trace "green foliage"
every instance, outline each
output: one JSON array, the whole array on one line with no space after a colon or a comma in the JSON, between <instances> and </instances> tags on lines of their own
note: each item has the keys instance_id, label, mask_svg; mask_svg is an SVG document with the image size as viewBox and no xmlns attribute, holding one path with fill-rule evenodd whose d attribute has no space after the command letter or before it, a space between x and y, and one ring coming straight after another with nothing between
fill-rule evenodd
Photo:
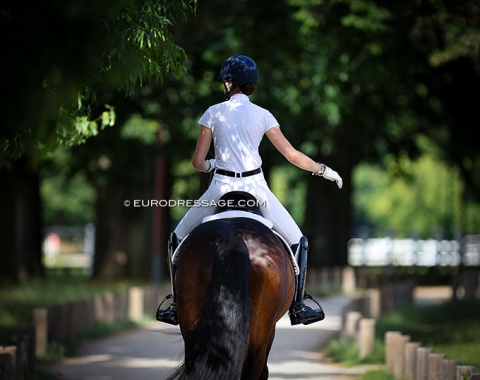
<instances>
[{"instance_id":1,"label":"green foliage","mask_svg":"<svg viewBox=\"0 0 480 380\"><path fill-rule=\"evenodd\" d=\"M367 371L363 374L362 375L361 379L364 380L395 380L395 376L393 374L387 373L383 370L379 369L380 370L375 370Z\"/></svg>"},{"instance_id":2,"label":"green foliage","mask_svg":"<svg viewBox=\"0 0 480 380\"><path fill-rule=\"evenodd\" d=\"M188 15L195 11L196 0L169 0L160 2L152 0L116 1L102 0L91 4L74 1L32 3L26 8L13 3L3 4L0 16L1 34L11 36L1 45L6 54L1 64L4 73L8 73L14 68L19 75L6 75L4 86L9 93L3 113L4 127L0 136L0 159L9 161L17 159L23 154L40 158L60 145L74 146L83 143L89 138L98 134L102 129L115 123L116 113L113 105L103 100L118 91L131 96L142 86L148 83L159 84L169 75L180 76L185 74L186 55L184 50L173 41L172 26L187 19Z\"/></svg>"},{"instance_id":3,"label":"green foliage","mask_svg":"<svg viewBox=\"0 0 480 380\"><path fill-rule=\"evenodd\" d=\"M327 345L324 350L325 355L333 359L337 362L339 362L348 366L352 366L368 364L377 364L382 363L384 356L384 346L378 341L375 342L374 351L369 355L363 358L360 357L359 346L350 340L344 339L332 339Z\"/></svg>"},{"instance_id":4,"label":"green foliage","mask_svg":"<svg viewBox=\"0 0 480 380\"><path fill-rule=\"evenodd\" d=\"M419 236L425 238L436 236L440 231L453 239L460 230L464 233L476 233L480 227L480 216L478 205L471 203L465 203L463 199L463 185L457 170L442 163L426 153L418 161L412 161L405 157L401 157L398 161L391 161L386 166L390 168L390 172L385 172L383 168L367 165L361 165L355 170L353 179L355 188L354 202L355 206L357 223L366 224L372 227L374 235L378 236L390 232L384 228L394 229L396 237Z\"/></svg>"},{"instance_id":5,"label":"green foliage","mask_svg":"<svg viewBox=\"0 0 480 380\"><path fill-rule=\"evenodd\" d=\"M41 195L43 199L43 220L46 225L84 225L88 223L92 223L95 219L94 209L95 191L87 181L81 172L70 178L56 174L44 177L41 186Z\"/></svg>"}]
</instances>

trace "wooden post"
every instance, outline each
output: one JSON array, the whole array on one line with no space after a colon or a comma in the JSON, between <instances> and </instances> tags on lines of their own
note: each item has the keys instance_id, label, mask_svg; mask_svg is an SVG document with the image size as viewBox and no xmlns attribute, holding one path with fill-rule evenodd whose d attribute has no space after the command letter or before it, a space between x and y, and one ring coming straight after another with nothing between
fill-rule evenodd
<instances>
[{"instance_id":1,"label":"wooden post","mask_svg":"<svg viewBox=\"0 0 480 380\"><path fill-rule=\"evenodd\" d=\"M379 319L381 312L381 292L377 289L371 289L366 292L365 298L365 308L364 312L367 317L372 318Z\"/></svg>"},{"instance_id":2,"label":"wooden post","mask_svg":"<svg viewBox=\"0 0 480 380\"><path fill-rule=\"evenodd\" d=\"M35 368L35 352L36 348L35 341L35 335L36 331L34 325L27 325L19 332L24 336L26 340L26 352L28 365L27 369L27 373L33 372Z\"/></svg>"},{"instance_id":3,"label":"wooden post","mask_svg":"<svg viewBox=\"0 0 480 380\"><path fill-rule=\"evenodd\" d=\"M454 360L447 359L443 360L443 368L444 376L445 380L456 379L456 369L460 364L459 360Z\"/></svg>"},{"instance_id":4,"label":"wooden post","mask_svg":"<svg viewBox=\"0 0 480 380\"><path fill-rule=\"evenodd\" d=\"M348 311L345 317L345 320L343 332L343 337L347 339L355 339L356 337L357 331L357 327L358 323L362 316L360 312L354 311Z\"/></svg>"},{"instance_id":5,"label":"wooden post","mask_svg":"<svg viewBox=\"0 0 480 380\"><path fill-rule=\"evenodd\" d=\"M432 348L428 348L420 347L418 348L417 349L417 354L416 375L416 380L427 380L428 370L428 355L432 352Z\"/></svg>"},{"instance_id":6,"label":"wooden post","mask_svg":"<svg viewBox=\"0 0 480 380\"><path fill-rule=\"evenodd\" d=\"M367 356L372 353L374 349L375 339L375 323L376 323L375 319L370 319L362 318L359 323L358 343L360 350L360 357L363 358Z\"/></svg>"},{"instance_id":7,"label":"wooden post","mask_svg":"<svg viewBox=\"0 0 480 380\"><path fill-rule=\"evenodd\" d=\"M17 375L16 380L24 380L25 376L25 372L28 371L28 353L27 355L28 337L23 334L16 334L12 339L10 343L16 348L16 371Z\"/></svg>"},{"instance_id":8,"label":"wooden post","mask_svg":"<svg viewBox=\"0 0 480 380\"><path fill-rule=\"evenodd\" d=\"M10 356L11 360L11 379L17 379L18 370L17 359L17 347L13 346L5 346L0 352L1 352Z\"/></svg>"},{"instance_id":9,"label":"wooden post","mask_svg":"<svg viewBox=\"0 0 480 380\"><path fill-rule=\"evenodd\" d=\"M143 296L144 296L142 288L138 287L133 287L129 289L129 318L132 320L140 320L143 316Z\"/></svg>"},{"instance_id":10,"label":"wooden post","mask_svg":"<svg viewBox=\"0 0 480 380\"><path fill-rule=\"evenodd\" d=\"M348 293L352 293L356 290L355 272L354 268L350 266L347 266L343 268L342 282L342 288L343 292Z\"/></svg>"},{"instance_id":11,"label":"wooden post","mask_svg":"<svg viewBox=\"0 0 480 380\"><path fill-rule=\"evenodd\" d=\"M445 358L445 354L439 353L430 353L428 356L428 375L427 379L430 380L437 380L444 379L443 365L443 361Z\"/></svg>"},{"instance_id":12,"label":"wooden post","mask_svg":"<svg viewBox=\"0 0 480 380\"><path fill-rule=\"evenodd\" d=\"M395 357L393 365L393 373L396 379L402 379L404 375L404 363L405 365L404 355L406 343L410 340L410 336L399 335L395 340Z\"/></svg>"},{"instance_id":13,"label":"wooden post","mask_svg":"<svg viewBox=\"0 0 480 380\"><path fill-rule=\"evenodd\" d=\"M394 354L395 350L395 342L397 338L401 335L400 332L392 331L390 331L385 334L385 344L386 368L387 372L392 373L393 375L395 356Z\"/></svg>"},{"instance_id":14,"label":"wooden post","mask_svg":"<svg viewBox=\"0 0 480 380\"><path fill-rule=\"evenodd\" d=\"M404 376L405 380L415 380L416 378L417 351L421 344L417 342L407 342L405 346L405 367Z\"/></svg>"},{"instance_id":15,"label":"wooden post","mask_svg":"<svg viewBox=\"0 0 480 380\"><path fill-rule=\"evenodd\" d=\"M6 379L8 380L13 379L12 368L13 362L12 364L13 359L11 355L8 353L4 353L2 347L0 347L0 370L2 375L2 379Z\"/></svg>"},{"instance_id":16,"label":"wooden post","mask_svg":"<svg viewBox=\"0 0 480 380\"><path fill-rule=\"evenodd\" d=\"M456 380L471 380L471 376L476 372L476 367L474 366L457 366Z\"/></svg>"},{"instance_id":17,"label":"wooden post","mask_svg":"<svg viewBox=\"0 0 480 380\"><path fill-rule=\"evenodd\" d=\"M46 308L35 308L34 311L35 338L35 353L37 357L40 356L45 355L47 351L48 339L48 312Z\"/></svg>"},{"instance_id":18,"label":"wooden post","mask_svg":"<svg viewBox=\"0 0 480 380\"><path fill-rule=\"evenodd\" d=\"M341 267L338 267L336 266L332 268L333 276L333 286L336 288L340 288L342 285L342 271Z\"/></svg>"}]
</instances>

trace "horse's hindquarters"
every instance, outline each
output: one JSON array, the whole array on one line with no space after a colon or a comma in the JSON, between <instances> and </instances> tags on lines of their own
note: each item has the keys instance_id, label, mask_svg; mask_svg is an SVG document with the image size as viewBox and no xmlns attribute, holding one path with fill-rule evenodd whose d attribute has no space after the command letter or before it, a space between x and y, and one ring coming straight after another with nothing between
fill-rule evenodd
<instances>
[{"instance_id":1,"label":"horse's hindquarters","mask_svg":"<svg viewBox=\"0 0 480 380\"><path fill-rule=\"evenodd\" d=\"M271 346L273 342L276 322L288 310L294 291L294 276L292 264L280 241L271 230L260 223L249 219L238 218L212 221L201 225L194 230L185 241L179 253L176 280L178 318L185 344L185 363L182 370L191 374L191 378L201 379L239 379L242 372L242 379L254 380L268 378L266 364Z\"/></svg>"}]
</instances>

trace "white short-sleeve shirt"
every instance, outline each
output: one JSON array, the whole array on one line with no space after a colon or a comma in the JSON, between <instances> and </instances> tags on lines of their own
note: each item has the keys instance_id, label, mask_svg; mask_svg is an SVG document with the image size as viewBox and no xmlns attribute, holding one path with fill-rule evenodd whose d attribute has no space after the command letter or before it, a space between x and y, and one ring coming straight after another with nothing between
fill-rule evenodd
<instances>
[{"instance_id":1,"label":"white short-sleeve shirt","mask_svg":"<svg viewBox=\"0 0 480 380\"><path fill-rule=\"evenodd\" d=\"M201 125L211 129L215 148L216 167L236 172L242 172L256 169L261 166L262 161L258 151L259 145L265 133L271 128L279 125L276 119L269 111L250 102L248 96L243 94L235 94L227 101L213 105L207 109L198 122Z\"/></svg>"}]
</instances>

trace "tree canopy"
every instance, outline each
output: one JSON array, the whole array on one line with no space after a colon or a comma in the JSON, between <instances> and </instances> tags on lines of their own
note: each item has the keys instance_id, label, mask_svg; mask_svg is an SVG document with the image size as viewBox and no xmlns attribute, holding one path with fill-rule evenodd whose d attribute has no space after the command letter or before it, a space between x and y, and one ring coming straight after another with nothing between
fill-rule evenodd
<instances>
[{"instance_id":1,"label":"tree canopy","mask_svg":"<svg viewBox=\"0 0 480 380\"><path fill-rule=\"evenodd\" d=\"M0 63L4 78L4 87L7 93L2 109L3 126L0 137L0 158L8 160L17 159L23 154L41 154L52 150L59 145L76 145L97 134L102 129L115 123L114 104L103 104L104 92L119 91L130 97L135 89L145 83L162 83L165 76L172 74L180 77L185 71L186 54L183 49L174 42L172 28L176 22L183 21L194 12L197 0L122 0L118 1L102 0L93 3L73 1L56 2L47 0L25 4L14 1L3 2L1 6L0 25L2 35L1 50L6 53Z\"/></svg>"},{"instance_id":2,"label":"tree canopy","mask_svg":"<svg viewBox=\"0 0 480 380\"><path fill-rule=\"evenodd\" d=\"M272 6L269 0L238 0L180 1L126 0L115 2L103 0L94 4L45 1L24 9L13 1L1 6L1 31L13 38L1 40L4 51L15 52L1 62L5 76L9 97L3 105L4 127L0 133L1 155L10 162L21 155L30 157L55 150L58 145L73 146L66 161L42 162L42 173L68 172L81 174L96 191L96 217L105 222L117 219L116 229L132 233L104 232L107 237L102 250L138 252L133 243L147 224L147 211L121 209L121 201L126 195L153 196L153 173L157 160L163 160L165 197L176 191L184 197L197 197L208 180L188 168L198 130L197 119L209 105L223 100L222 88L217 76L222 61L232 54L249 54L257 63L260 70L260 86L251 100L273 112L292 145L338 171L345 181L341 192L331 184L299 170L285 170L287 163L269 142L261 144L264 172L276 174L274 182L284 191L288 206L301 208L302 229L311 241L312 263L322 265L342 265L346 263L346 242L352 235L354 182L353 173L363 162L378 165L392 177L414 178L428 188L414 172L429 169L434 177L436 167L422 157L426 146L435 145L434 159L444 161L461 184L452 191L465 202L480 202L480 151L474 128L478 125L476 89L479 83L480 6L476 0L462 2L343 0L282 0ZM392 189L392 210L407 187L394 181ZM446 226L453 225L442 208L436 213ZM367 176L356 183L364 186L376 172L359 170ZM408 215L399 212L396 224L407 223ZM180 210L168 210L177 219ZM429 197L424 197L429 205L436 205ZM421 156L417 167L411 163ZM385 204L374 203L380 210Z\"/></svg>"}]
</instances>

